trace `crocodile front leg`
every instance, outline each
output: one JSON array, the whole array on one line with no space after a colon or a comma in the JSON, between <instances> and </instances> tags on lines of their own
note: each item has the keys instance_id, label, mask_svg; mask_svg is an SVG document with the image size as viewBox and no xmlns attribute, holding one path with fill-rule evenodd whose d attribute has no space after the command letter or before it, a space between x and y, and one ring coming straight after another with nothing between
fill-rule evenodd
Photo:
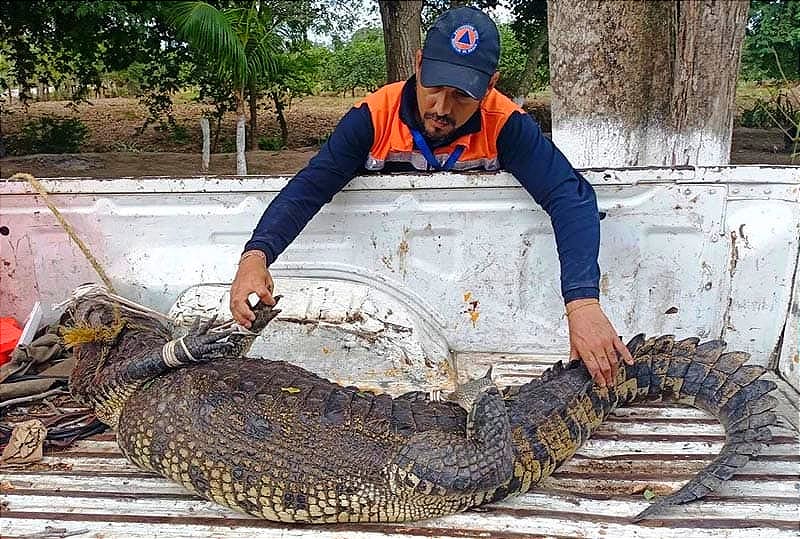
<instances>
[{"instance_id":1,"label":"crocodile front leg","mask_svg":"<svg viewBox=\"0 0 800 539\"><path fill-rule=\"evenodd\" d=\"M160 348L129 362L120 376L114 383L126 383L146 381L167 371L187 364L204 362L223 357L232 347L234 343L223 341L233 333L233 329L217 332L210 331L214 324L216 317L201 325L198 319L186 336L168 341Z\"/></svg>"}]
</instances>

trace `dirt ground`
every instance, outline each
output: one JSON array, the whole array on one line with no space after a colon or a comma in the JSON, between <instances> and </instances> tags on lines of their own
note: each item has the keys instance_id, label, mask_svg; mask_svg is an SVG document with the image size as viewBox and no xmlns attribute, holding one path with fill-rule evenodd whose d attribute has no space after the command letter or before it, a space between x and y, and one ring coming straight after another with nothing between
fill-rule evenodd
<instances>
[{"instance_id":1,"label":"dirt ground","mask_svg":"<svg viewBox=\"0 0 800 539\"><path fill-rule=\"evenodd\" d=\"M200 135L199 118L204 110L202 105L186 100L176 100L175 114L181 133L169 132L152 125L137 135L137 130L146 119L146 110L136 99L128 98L97 99L70 110L63 101L33 103L27 111L14 105L2 120L6 135L14 135L26 121L39 116L78 117L88 126L89 135L79 154L33 155L0 159L0 178L7 178L17 172L27 172L39 177L183 176L200 174ZM287 114L290 134L287 147L279 151L258 150L248 153L248 172L252 174L293 174L303 167L334 128L339 119L359 97L319 97L315 96L297 100ZM781 131L737 128L734 132L731 162L735 164L792 164L791 155L782 151ZM210 174L233 174L235 170L234 139L234 116L230 114L223 118L217 152L211 156ZM271 139L278 136L278 125L271 110L266 107L259 110L259 136ZM546 128L548 124L546 117L548 104L546 99L526 105L535 117L542 116L540 123Z\"/></svg>"}]
</instances>

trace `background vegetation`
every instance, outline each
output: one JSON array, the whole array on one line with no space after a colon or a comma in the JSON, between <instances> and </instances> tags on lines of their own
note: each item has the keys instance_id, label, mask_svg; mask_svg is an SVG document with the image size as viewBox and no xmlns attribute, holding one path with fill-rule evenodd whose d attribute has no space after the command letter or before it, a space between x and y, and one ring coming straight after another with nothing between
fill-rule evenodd
<instances>
[{"instance_id":1,"label":"background vegetation","mask_svg":"<svg viewBox=\"0 0 800 539\"><path fill-rule=\"evenodd\" d=\"M198 43L198 29L186 26L186 8L199 2L183 3L183 18L176 2L101 0L78 2L51 0L3 0L0 4L0 157L7 154L79 152L88 130L74 111L101 98L132 97L140 101L147 111L138 131L155 130L165 141L178 144L195 139L195 127L176 121L175 102L196 104L192 110L211 119L213 151L231 151L230 139L219 135L225 129L223 118L237 110L248 117L250 148L280 149L288 146L290 137L287 115L294 101L305 96L344 96L351 98L377 88L386 82L386 62L381 25L358 27L365 13L377 14L377 3L371 0L348 1L326 0L210 0L207 5L222 14L216 25L228 24L234 39L240 39L245 56L220 60L220 46L233 42ZM787 150L796 151L800 106L794 88L800 76L800 2L785 0L752 0L740 74L740 126L756 128L781 128ZM549 81L545 0L425 0L422 15L423 30L443 10L458 2L489 9L502 5L511 18L500 26L502 44L500 89L518 99L546 94ZM34 118L8 123L11 109L25 108L37 101L63 101L63 114ZM277 132L266 133L256 119L266 111L275 119ZM546 129L549 111L537 109L535 102L531 109ZM237 72L235 59L254 69ZM135 148L136 140L122 142L120 149ZM328 133L318 133L317 141L324 141Z\"/></svg>"}]
</instances>

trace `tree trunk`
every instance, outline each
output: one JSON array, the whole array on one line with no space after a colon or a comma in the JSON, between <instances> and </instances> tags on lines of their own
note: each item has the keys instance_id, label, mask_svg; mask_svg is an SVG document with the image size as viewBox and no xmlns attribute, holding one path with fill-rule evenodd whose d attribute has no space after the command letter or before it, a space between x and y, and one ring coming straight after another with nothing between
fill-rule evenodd
<instances>
[{"instance_id":1,"label":"tree trunk","mask_svg":"<svg viewBox=\"0 0 800 539\"><path fill-rule=\"evenodd\" d=\"M250 115L249 136L248 149L252 151L257 149L256 141L257 127L257 92L254 84L249 87L249 109Z\"/></svg>"},{"instance_id":2,"label":"tree trunk","mask_svg":"<svg viewBox=\"0 0 800 539\"><path fill-rule=\"evenodd\" d=\"M2 123L2 119L3 111L0 107L0 158L6 157L6 149L4 136Z\"/></svg>"},{"instance_id":3,"label":"tree trunk","mask_svg":"<svg viewBox=\"0 0 800 539\"><path fill-rule=\"evenodd\" d=\"M245 125L246 121L244 97L243 92L239 92L236 99L237 103L237 115L236 138L236 157L237 175L246 175L247 171L245 149Z\"/></svg>"},{"instance_id":4,"label":"tree trunk","mask_svg":"<svg viewBox=\"0 0 800 539\"><path fill-rule=\"evenodd\" d=\"M387 82L404 81L414 74L415 58L416 51L421 47L421 13L423 0L379 0L379 4L383 26L387 73Z\"/></svg>"},{"instance_id":5,"label":"tree trunk","mask_svg":"<svg viewBox=\"0 0 800 539\"><path fill-rule=\"evenodd\" d=\"M212 143L211 153L215 153L217 152L220 133L221 127L222 115L220 114L216 116L216 125L213 144Z\"/></svg>"},{"instance_id":6,"label":"tree trunk","mask_svg":"<svg viewBox=\"0 0 800 539\"><path fill-rule=\"evenodd\" d=\"M745 0L713 0L644 2L580 0L548 0L553 129L553 139L575 166L690 165L716 165L729 163L736 84L749 3Z\"/></svg>"},{"instance_id":7,"label":"tree trunk","mask_svg":"<svg viewBox=\"0 0 800 539\"><path fill-rule=\"evenodd\" d=\"M284 114L284 105L281 101L277 93L272 91L271 96L273 100L276 111L277 118L279 122L281 132L281 136L282 146L286 148L288 141L288 126Z\"/></svg>"},{"instance_id":8,"label":"tree trunk","mask_svg":"<svg viewBox=\"0 0 800 539\"><path fill-rule=\"evenodd\" d=\"M535 39L533 44L527 54L525 66L518 90L518 95L514 97L514 102L521 106L524 104L526 95L531 92L537 69L539 65L544 47L547 42L547 32L542 31Z\"/></svg>"}]
</instances>

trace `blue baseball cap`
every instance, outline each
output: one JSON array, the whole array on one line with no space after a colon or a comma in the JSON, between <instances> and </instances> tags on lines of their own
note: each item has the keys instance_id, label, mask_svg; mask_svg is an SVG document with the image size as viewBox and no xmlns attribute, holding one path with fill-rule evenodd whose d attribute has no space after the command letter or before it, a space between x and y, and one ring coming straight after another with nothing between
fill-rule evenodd
<instances>
[{"instance_id":1,"label":"blue baseball cap","mask_svg":"<svg viewBox=\"0 0 800 539\"><path fill-rule=\"evenodd\" d=\"M500 40L496 25L484 12L472 7L459 7L444 12L434 23L428 31L422 51L421 84L426 87L443 86L454 87L477 99L483 98L486 93L489 81L497 69L500 51Z\"/></svg>"}]
</instances>

